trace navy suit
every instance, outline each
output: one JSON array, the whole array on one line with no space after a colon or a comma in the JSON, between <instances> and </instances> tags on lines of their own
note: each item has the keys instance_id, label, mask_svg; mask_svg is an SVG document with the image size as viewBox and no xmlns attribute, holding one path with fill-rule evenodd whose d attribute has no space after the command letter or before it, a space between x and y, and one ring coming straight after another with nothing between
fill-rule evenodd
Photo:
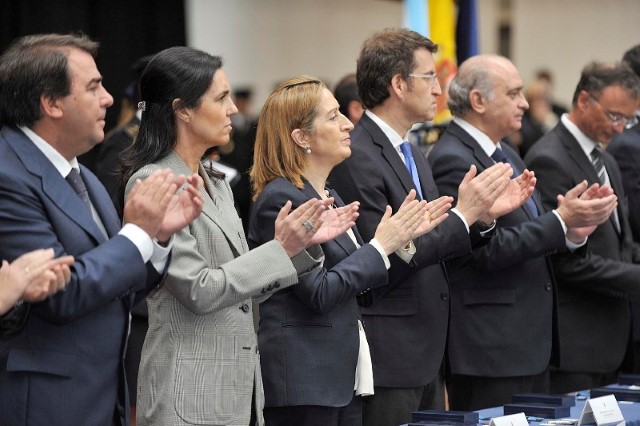
<instances>
[{"instance_id":1,"label":"navy suit","mask_svg":"<svg viewBox=\"0 0 640 426\"><path fill-rule=\"evenodd\" d=\"M368 295L372 305L361 310L370 345L376 386L394 388L415 388L427 385L437 378L444 354L449 316L449 293L446 269L442 261L468 253L471 249L470 238L461 219L454 213L431 232L414 240L417 250L410 263L405 262L395 255L390 256L389 285L372 290ZM396 212L414 185L410 175L398 153L382 130L365 113L351 133L351 156L333 170L329 178L330 183L346 202L360 201L360 215L357 221L358 228L365 240L372 238L387 204ZM415 161L424 197L429 200L437 198L439 194L426 159L418 149L412 146ZM411 418L407 412L407 422Z\"/></svg>"},{"instance_id":2,"label":"navy suit","mask_svg":"<svg viewBox=\"0 0 640 426\"><path fill-rule=\"evenodd\" d=\"M33 143L17 128L3 127L0 136L0 242L0 257L11 260L26 252L39 248L53 247L56 256L75 255L71 279L64 290L39 303L33 304L24 329L16 337L0 343L0 411L3 425L36 425L45 424L68 425L93 424L107 425L113 422L117 401L127 409L124 373L122 363L128 328L129 313L137 293L139 297L158 284L160 276L150 264L145 265L137 249L128 238L116 235L120 228L119 219L106 191L93 174L81 165L81 174L86 184L90 198L106 229L109 240L99 230L85 204L53 165ZM122 422L128 421L128 414L124 410Z\"/></svg>"},{"instance_id":3,"label":"navy suit","mask_svg":"<svg viewBox=\"0 0 640 426\"><path fill-rule=\"evenodd\" d=\"M387 284L387 272L382 257L372 245L363 243L354 227L354 233L362 246L359 250L346 233L321 245L325 257L324 266L299 277L299 284L277 292L260 305L260 324L258 334L266 407L309 405L332 407L345 407L353 398L356 365L359 351L358 320L360 316L356 296L371 286L379 287ZM320 198L307 181L301 191L285 178L277 178L266 186L253 206L248 235L251 248L273 239L275 218L287 200L291 200L295 208L312 198ZM337 206L345 205L336 193L331 192Z\"/></svg>"},{"instance_id":4,"label":"navy suit","mask_svg":"<svg viewBox=\"0 0 640 426\"><path fill-rule=\"evenodd\" d=\"M548 255L566 249L565 235L559 220L551 211L544 214L536 191L533 198L540 216L534 218L526 205L498 218L495 235L484 246L474 249L472 253L448 263L451 298L451 313L448 344L449 366L452 374L493 378L539 375L545 371L551 358L555 334L555 322L554 279ZM455 123L451 123L430 153L428 159L431 165L435 181L441 193L450 194L457 198L457 188L471 164L475 164L479 173L495 163L469 133ZM473 395L470 399L472 406L460 407L452 405L452 409L479 409L483 406L473 406L473 401L484 406L493 406L511 402L511 387L503 383L504 393ZM520 172L526 168L517 153L506 144L500 144L504 153ZM467 391L450 385L450 395ZM520 392L544 391L547 389L527 389L525 384Z\"/></svg>"},{"instance_id":5,"label":"navy suit","mask_svg":"<svg viewBox=\"0 0 640 426\"><path fill-rule=\"evenodd\" d=\"M628 210L619 168L612 156L605 151L602 156L613 189L618 197L617 212L621 228L620 234L614 223L613 215L604 223L599 226L589 238L588 250L584 256L568 253L553 255L555 276L558 282L559 310L559 328L561 359L558 372L574 373L607 374L613 378L622 365L628 350L631 333L631 317L629 300L640 301L640 265L635 264L640 258L632 243L632 237L628 219ZM562 194L583 180L587 180L590 185L599 181L594 167L574 137L561 122L532 147L525 159L526 165L536 173L537 185L546 208L555 205L557 194ZM552 391L565 391L563 387L555 387L552 374Z\"/></svg>"}]
</instances>

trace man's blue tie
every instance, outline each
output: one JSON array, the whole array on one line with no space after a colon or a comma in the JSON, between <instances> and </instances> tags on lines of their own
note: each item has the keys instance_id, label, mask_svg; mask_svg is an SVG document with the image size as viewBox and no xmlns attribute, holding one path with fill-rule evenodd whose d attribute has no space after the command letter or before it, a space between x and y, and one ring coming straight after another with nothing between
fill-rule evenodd
<instances>
[{"instance_id":1,"label":"man's blue tie","mask_svg":"<svg viewBox=\"0 0 640 426\"><path fill-rule=\"evenodd\" d=\"M496 147L496 149L491 156L496 162L501 162L505 163L510 164L513 169L514 174L512 178L515 178L521 174L521 172L516 165L511 162L506 155L500 148ZM538 217L538 211L531 197L529 197L525 203L530 212L533 217Z\"/></svg>"},{"instance_id":2,"label":"man's blue tie","mask_svg":"<svg viewBox=\"0 0 640 426\"><path fill-rule=\"evenodd\" d=\"M424 199L418 174L416 165L411 151L411 147L409 142L403 142L400 146L405 159L405 164L411 176L415 186L417 194L417 198L421 200Z\"/></svg>"}]
</instances>

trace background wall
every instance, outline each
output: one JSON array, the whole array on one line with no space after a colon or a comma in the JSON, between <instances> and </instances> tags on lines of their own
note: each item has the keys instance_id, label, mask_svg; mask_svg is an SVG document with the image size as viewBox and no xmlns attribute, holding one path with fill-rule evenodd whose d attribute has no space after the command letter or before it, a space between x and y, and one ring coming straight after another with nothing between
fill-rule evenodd
<instances>
[{"instance_id":1,"label":"background wall","mask_svg":"<svg viewBox=\"0 0 640 426\"><path fill-rule=\"evenodd\" d=\"M224 56L225 69L234 87L253 86L255 91L255 110L259 108L275 83L295 75L305 73L320 77L332 86L346 73L355 71L355 62L362 42L372 33L383 28L402 26L403 8L401 1L377 0L186 0L187 44ZM497 53L501 51L500 26L511 28L511 39L508 48L525 81L529 80L537 68L547 67L555 74L555 93L559 101L569 104L581 69L590 59L617 60L627 48L640 42L639 22L640 0L478 0L481 53Z\"/></svg>"},{"instance_id":2,"label":"background wall","mask_svg":"<svg viewBox=\"0 0 640 426\"><path fill-rule=\"evenodd\" d=\"M513 33L512 46L513 60L519 68L525 81L531 78L538 67L543 66L553 70L556 78L555 89L556 97L569 106L582 67L592 60L609 61L620 60L625 51L640 42L640 0L513 0Z\"/></svg>"}]
</instances>

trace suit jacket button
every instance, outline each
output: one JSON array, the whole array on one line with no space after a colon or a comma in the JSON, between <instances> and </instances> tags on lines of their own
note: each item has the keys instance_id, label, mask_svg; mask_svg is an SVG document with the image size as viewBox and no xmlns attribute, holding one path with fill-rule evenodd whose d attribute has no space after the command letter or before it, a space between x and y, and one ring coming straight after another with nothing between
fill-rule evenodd
<instances>
[{"instance_id":1,"label":"suit jacket button","mask_svg":"<svg viewBox=\"0 0 640 426\"><path fill-rule=\"evenodd\" d=\"M250 310L250 308L248 304L246 303L244 303L240 308L243 312L248 313Z\"/></svg>"},{"instance_id":2,"label":"suit jacket button","mask_svg":"<svg viewBox=\"0 0 640 426\"><path fill-rule=\"evenodd\" d=\"M267 286L267 291L272 291L274 287L270 284Z\"/></svg>"},{"instance_id":3,"label":"suit jacket button","mask_svg":"<svg viewBox=\"0 0 640 426\"><path fill-rule=\"evenodd\" d=\"M277 282L273 284L273 288L278 289L276 288L280 288L281 285L279 285L281 284Z\"/></svg>"},{"instance_id":4,"label":"suit jacket button","mask_svg":"<svg viewBox=\"0 0 640 426\"><path fill-rule=\"evenodd\" d=\"M445 301L448 300L449 296L450 295L446 292L442 292L441 295L441 300Z\"/></svg>"},{"instance_id":5,"label":"suit jacket button","mask_svg":"<svg viewBox=\"0 0 640 426\"><path fill-rule=\"evenodd\" d=\"M552 285L551 283L547 283L545 286L545 290L547 291L551 291L552 289Z\"/></svg>"}]
</instances>

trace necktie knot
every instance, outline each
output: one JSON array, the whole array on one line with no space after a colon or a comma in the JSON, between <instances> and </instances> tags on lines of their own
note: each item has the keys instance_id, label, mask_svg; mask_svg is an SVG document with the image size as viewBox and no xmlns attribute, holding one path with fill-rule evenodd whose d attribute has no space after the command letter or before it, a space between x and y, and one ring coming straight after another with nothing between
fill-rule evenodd
<instances>
[{"instance_id":1,"label":"necktie knot","mask_svg":"<svg viewBox=\"0 0 640 426\"><path fill-rule=\"evenodd\" d=\"M504 153L501 148L496 147L495 151L494 152L491 156L494 160L494 161L498 162L509 163L507 156Z\"/></svg>"}]
</instances>

